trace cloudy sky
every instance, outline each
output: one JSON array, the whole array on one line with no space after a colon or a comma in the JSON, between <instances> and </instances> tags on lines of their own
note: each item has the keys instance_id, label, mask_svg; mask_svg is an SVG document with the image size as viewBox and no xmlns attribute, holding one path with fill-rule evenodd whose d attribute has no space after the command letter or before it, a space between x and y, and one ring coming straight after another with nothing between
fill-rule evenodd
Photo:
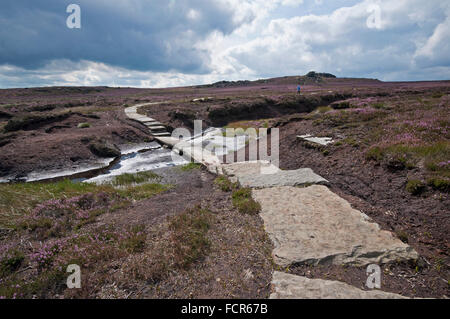
<instances>
[{"instance_id":1,"label":"cloudy sky","mask_svg":"<svg viewBox=\"0 0 450 319\"><path fill-rule=\"evenodd\" d=\"M431 80L450 79L450 0L364 0L84 0L2 0L0 6L0 88L60 85L90 85L161 87L200 84L224 80L255 79L289 75L304 74L311 70L332 73L342 77L366 77L384 80ZM70 14L65 11L72 2L81 8L81 28L67 28L67 20Z\"/></svg>"}]
</instances>

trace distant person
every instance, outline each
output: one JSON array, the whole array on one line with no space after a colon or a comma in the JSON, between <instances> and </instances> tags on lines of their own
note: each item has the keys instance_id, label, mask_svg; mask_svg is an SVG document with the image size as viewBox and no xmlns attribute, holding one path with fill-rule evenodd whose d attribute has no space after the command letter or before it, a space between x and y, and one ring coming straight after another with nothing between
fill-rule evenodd
<instances>
[{"instance_id":1,"label":"distant person","mask_svg":"<svg viewBox=\"0 0 450 319\"><path fill-rule=\"evenodd\" d=\"M300 94L301 92L301 87L299 84L297 87L297 93Z\"/></svg>"}]
</instances>

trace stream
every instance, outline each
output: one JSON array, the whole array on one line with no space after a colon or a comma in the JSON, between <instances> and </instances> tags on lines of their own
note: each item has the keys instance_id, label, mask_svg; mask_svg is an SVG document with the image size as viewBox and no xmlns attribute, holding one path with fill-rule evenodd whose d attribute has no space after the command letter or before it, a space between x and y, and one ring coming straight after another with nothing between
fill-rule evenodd
<instances>
[{"instance_id":1,"label":"stream","mask_svg":"<svg viewBox=\"0 0 450 319\"><path fill-rule=\"evenodd\" d=\"M115 158L99 159L95 162L81 164L75 167L64 169L59 169L44 171L36 171L32 172L20 179L15 179L9 176L0 178L0 183L19 182L56 181L64 179L69 179L77 182L102 183L106 183L111 180L116 176L126 173L134 173L187 164L189 161L171 150L162 146L156 142L146 143L123 145L119 146L121 153L121 157ZM238 150L245 146L250 137L246 135L241 135L233 137L223 137L223 129L215 128L209 128L199 134L183 141L189 141L192 145L206 148L218 156L224 155Z\"/></svg>"}]
</instances>

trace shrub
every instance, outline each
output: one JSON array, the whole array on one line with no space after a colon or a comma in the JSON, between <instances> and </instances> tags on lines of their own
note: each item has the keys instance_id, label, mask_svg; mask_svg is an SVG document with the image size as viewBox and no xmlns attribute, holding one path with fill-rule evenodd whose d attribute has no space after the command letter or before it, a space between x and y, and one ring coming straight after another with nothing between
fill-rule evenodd
<instances>
[{"instance_id":1,"label":"shrub","mask_svg":"<svg viewBox=\"0 0 450 319\"><path fill-rule=\"evenodd\" d=\"M208 209L204 209L199 205L187 210L180 215L173 217L169 220L169 228L172 232L171 237L174 249L174 256L176 265L183 268L188 268L193 263L203 257L207 252L210 246L210 242L207 236L209 230L213 219L213 215Z\"/></svg>"},{"instance_id":2,"label":"shrub","mask_svg":"<svg viewBox=\"0 0 450 319\"><path fill-rule=\"evenodd\" d=\"M130 253L135 253L144 251L147 236L145 232L145 226L143 225L136 225L131 228L126 237L121 243L121 247L125 249Z\"/></svg>"},{"instance_id":3,"label":"shrub","mask_svg":"<svg viewBox=\"0 0 450 319\"><path fill-rule=\"evenodd\" d=\"M449 192L450 190L450 180L439 178L430 178L427 182L429 186L430 186L434 189L439 190L445 192Z\"/></svg>"},{"instance_id":4,"label":"shrub","mask_svg":"<svg viewBox=\"0 0 450 319\"><path fill-rule=\"evenodd\" d=\"M8 251L0 260L0 275L3 277L8 275L12 273L18 269L21 265L25 257L23 253L16 249L15 249Z\"/></svg>"}]
</instances>

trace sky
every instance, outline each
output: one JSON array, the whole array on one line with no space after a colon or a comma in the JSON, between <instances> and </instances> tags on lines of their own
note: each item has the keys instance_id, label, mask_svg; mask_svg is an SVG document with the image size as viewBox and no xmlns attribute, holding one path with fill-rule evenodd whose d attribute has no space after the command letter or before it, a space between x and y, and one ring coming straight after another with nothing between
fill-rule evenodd
<instances>
[{"instance_id":1,"label":"sky","mask_svg":"<svg viewBox=\"0 0 450 319\"><path fill-rule=\"evenodd\" d=\"M203 84L226 80L253 80L273 77L305 74L310 71L327 72L342 77L375 78L386 81L450 80L450 0L363 0L113 0L2 0L0 7L0 88L48 86L90 86L167 87ZM79 19L66 10L71 3L80 7ZM80 28L68 28L79 21Z\"/></svg>"}]
</instances>

